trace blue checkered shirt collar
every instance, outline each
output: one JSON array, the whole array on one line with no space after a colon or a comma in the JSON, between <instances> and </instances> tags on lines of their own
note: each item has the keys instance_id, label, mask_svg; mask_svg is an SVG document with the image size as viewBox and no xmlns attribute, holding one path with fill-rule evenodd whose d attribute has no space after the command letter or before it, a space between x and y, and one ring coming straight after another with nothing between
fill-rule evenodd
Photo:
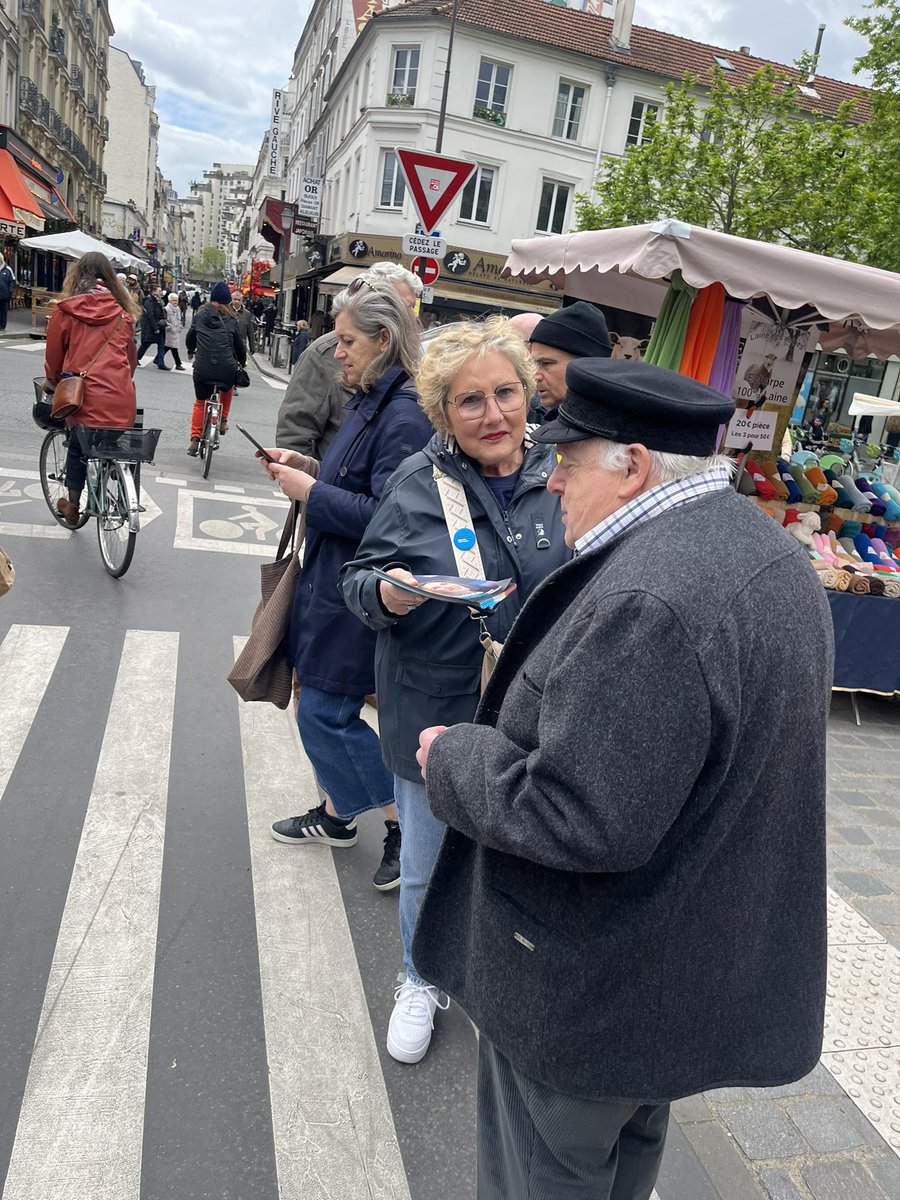
<instances>
[{"instance_id":1,"label":"blue checkered shirt collar","mask_svg":"<svg viewBox=\"0 0 900 1200\"><path fill-rule=\"evenodd\" d=\"M713 492L730 487L730 473L727 467L718 465L704 472L673 482L658 485L643 493L606 518L576 541L575 554L581 554L601 548L628 530L663 513Z\"/></svg>"}]
</instances>

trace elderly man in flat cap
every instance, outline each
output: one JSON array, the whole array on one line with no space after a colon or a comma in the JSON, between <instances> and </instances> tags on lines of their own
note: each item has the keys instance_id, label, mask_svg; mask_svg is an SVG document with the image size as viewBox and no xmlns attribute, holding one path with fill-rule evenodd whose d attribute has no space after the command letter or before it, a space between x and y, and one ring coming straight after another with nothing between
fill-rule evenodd
<instances>
[{"instance_id":1,"label":"elderly man in flat cap","mask_svg":"<svg viewBox=\"0 0 900 1200\"><path fill-rule=\"evenodd\" d=\"M648 1200L658 1173L671 1100L721 1086L775 1086L798 1080L815 1066L821 1049L826 970L825 733L832 671L832 627L823 591L800 548L767 516L729 486L729 463L715 455L718 428L732 413L731 402L702 384L655 366L623 360L581 359L568 365L566 398L537 438L557 444L558 463L547 487L560 498L569 544L577 554L532 594L515 622L473 724L424 731L419 752L432 811L448 828L413 942L417 969L461 1004L480 1031L478 1071L478 1200Z\"/></svg>"}]
</instances>

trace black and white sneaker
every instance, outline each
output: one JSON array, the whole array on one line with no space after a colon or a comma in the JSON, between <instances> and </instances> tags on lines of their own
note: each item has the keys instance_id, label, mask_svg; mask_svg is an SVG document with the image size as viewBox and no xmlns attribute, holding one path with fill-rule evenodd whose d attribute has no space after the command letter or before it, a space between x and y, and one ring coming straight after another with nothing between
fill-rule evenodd
<instances>
[{"instance_id":1,"label":"black and white sneaker","mask_svg":"<svg viewBox=\"0 0 900 1200\"><path fill-rule=\"evenodd\" d=\"M401 833L399 823L395 821L386 820L385 824L387 831L384 841L384 848L382 860L373 878L373 884L376 889L384 891L391 890L399 887L401 878L400 865Z\"/></svg>"},{"instance_id":2,"label":"black and white sneaker","mask_svg":"<svg viewBox=\"0 0 900 1200\"><path fill-rule=\"evenodd\" d=\"M294 817L275 822L271 828L272 837L280 842L296 844L319 844L337 847L349 847L355 845L357 840L357 826L355 818L347 823L334 820L326 812L324 802L301 816Z\"/></svg>"}]
</instances>

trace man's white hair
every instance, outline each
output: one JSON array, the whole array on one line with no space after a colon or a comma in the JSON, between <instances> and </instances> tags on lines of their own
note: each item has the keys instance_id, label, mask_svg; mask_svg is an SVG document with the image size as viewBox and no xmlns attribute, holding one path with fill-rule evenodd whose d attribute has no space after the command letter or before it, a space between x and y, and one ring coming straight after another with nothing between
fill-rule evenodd
<instances>
[{"instance_id":1,"label":"man's white hair","mask_svg":"<svg viewBox=\"0 0 900 1200\"><path fill-rule=\"evenodd\" d=\"M718 466L723 466L733 475L736 461L722 454L715 454L708 456L691 456L648 449L651 463L651 477L656 484L672 483L704 472ZM614 472L624 470L627 464L626 445L601 438L598 440L598 463L601 469Z\"/></svg>"},{"instance_id":2,"label":"man's white hair","mask_svg":"<svg viewBox=\"0 0 900 1200\"><path fill-rule=\"evenodd\" d=\"M377 262L366 269L365 276L374 280L383 279L393 285L399 283L404 284L411 289L417 297L422 294L423 282L419 277L400 264L392 262Z\"/></svg>"}]
</instances>

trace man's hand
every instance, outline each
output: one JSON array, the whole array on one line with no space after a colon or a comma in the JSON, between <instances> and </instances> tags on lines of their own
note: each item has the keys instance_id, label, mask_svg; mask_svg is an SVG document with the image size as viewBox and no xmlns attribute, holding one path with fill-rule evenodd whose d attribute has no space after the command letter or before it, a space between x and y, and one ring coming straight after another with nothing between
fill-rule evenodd
<instances>
[{"instance_id":1,"label":"man's hand","mask_svg":"<svg viewBox=\"0 0 900 1200\"><path fill-rule=\"evenodd\" d=\"M427 759L432 745L436 738L448 728L447 726L434 726L421 731L419 739L420 747L416 755L417 761L420 767L423 779L426 778Z\"/></svg>"}]
</instances>

